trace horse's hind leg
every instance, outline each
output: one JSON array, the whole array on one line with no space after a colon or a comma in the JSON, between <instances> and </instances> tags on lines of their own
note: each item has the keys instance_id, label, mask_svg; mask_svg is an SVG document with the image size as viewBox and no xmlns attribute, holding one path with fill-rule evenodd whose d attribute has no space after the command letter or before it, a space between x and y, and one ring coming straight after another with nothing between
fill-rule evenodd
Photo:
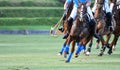
<instances>
[{"instance_id":1,"label":"horse's hind leg","mask_svg":"<svg viewBox=\"0 0 120 70\"><path fill-rule=\"evenodd\" d=\"M93 42L93 38L92 38L89 43L89 46L85 54L87 55L85 56L89 56L89 54L90 54Z\"/></svg>"},{"instance_id":2,"label":"horse's hind leg","mask_svg":"<svg viewBox=\"0 0 120 70\"><path fill-rule=\"evenodd\" d=\"M119 37L119 35L114 35L114 38L110 45L110 47L108 51L108 54L111 55L112 54L112 50L115 50L115 48L117 41Z\"/></svg>"},{"instance_id":3,"label":"horse's hind leg","mask_svg":"<svg viewBox=\"0 0 120 70\"><path fill-rule=\"evenodd\" d=\"M72 41L72 46L71 51L69 55L67 60L66 61L66 62L70 62L71 59L75 49L75 41Z\"/></svg>"},{"instance_id":4,"label":"horse's hind leg","mask_svg":"<svg viewBox=\"0 0 120 70\"><path fill-rule=\"evenodd\" d=\"M112 41L114 41L113 46L109 46L112 47L112 50L115 50L117 42L119 38L119 35L117 35L116 37L115 35L115 40Z\"/></svg>"}]
</instances>

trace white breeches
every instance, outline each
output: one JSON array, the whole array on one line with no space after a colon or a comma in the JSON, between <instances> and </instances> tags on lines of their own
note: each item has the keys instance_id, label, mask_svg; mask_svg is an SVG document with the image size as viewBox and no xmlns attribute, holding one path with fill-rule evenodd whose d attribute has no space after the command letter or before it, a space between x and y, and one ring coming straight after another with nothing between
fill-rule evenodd
<instances>
[{"instance_id":1,"label":"white breeches","mask_svg":"<svg viewBox=\"0 0 120 70\"><path fill-rule=\"evenodd\" d=\"M106 13L111 12L112 12L109 6L108 0L105 0L105 1L104 5L103 10L105 10ZM93 5L92 11L95 12L96 10L96 8L97 0L95 0L94 7Z\"/></svg>"},{"instance_id":2,"label":"white breeches","mask_svg":"<svg viewBox=\"0 0 120 70\"><path fill-rule=\"evenodd\" d=\"M90 16L91 19L94 19L94 17L92 13L92 11L90 7L91 6L87 7L87 11Z\"/></svg>"},{"instance_id":3,"label":"white breeches","mask_svg":"<svg viewBox=\"0 0 120 70\"><path fill-rule=\"evenodd\" d=\"M114 5L114 3L110 3L110 9L112 12ZM116 7L118 8L116 9L120 9L120 5ZM120 2L120 0L117 0L116 3Z\"/></svg>"},{"instance_id":4,"label":"white breeches","mask_svg":"<svg viewBox=\"0 0 120 70\"><path fill-rule=\"evenodd\" d=\"M74 18L72 19L75 20L77 13L77 8L74 6L72 11L70 15L70 17ZM92 11L90 7L87 7L87 11L90 16L91 19L95 18L94 17L92 13Z\"/></svg>"},{"instance_id":5,"label":"white breeches","mask_svg":"<svg viewBox=\"0 0 120 70\"><path fill-rule=\"evenodd\" d=\"M77 13L77 7L74 6L72 11L70 15L70 17L74 18L72 19L75 20Z\"/></svg>"}]
</instances>

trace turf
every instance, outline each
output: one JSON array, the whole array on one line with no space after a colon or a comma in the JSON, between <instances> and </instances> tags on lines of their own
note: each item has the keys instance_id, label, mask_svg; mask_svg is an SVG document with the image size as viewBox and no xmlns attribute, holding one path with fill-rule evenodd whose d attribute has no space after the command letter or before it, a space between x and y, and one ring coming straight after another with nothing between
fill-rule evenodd
<instances>
[{"instance_id":1,"label":"turf","mask_svg":"<svg viewBox=\"0 0 120 70\"><path fill-rule=\"evenodd\" d=\"M99 50L96 50L94 46L92 49L92 52L90 56L85 56L82 52L78 58L73 58L70 63L65 63L64 60L63 56L58 56L57 54L59 51L64 41L62 38L62 36L57 36L59 37L54 38L49 35L0 35L0 70L119 70L120 66L120 53L119 40L118 42L116 51L111 55L107 55L106 51L105 54L105 55L101 57L98 57ZM96 44L92 45L95 46L95 45Z\"/></svg>"}]
</instances>

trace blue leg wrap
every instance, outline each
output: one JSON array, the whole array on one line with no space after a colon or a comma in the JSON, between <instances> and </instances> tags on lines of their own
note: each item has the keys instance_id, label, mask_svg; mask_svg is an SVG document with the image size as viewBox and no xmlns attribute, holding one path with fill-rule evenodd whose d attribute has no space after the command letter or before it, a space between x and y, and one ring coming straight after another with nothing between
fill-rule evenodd
<instances>
[{"instance_id":1,"label":"blue leg wrap","mask_svg":"<svg viewBox=\"0 0 120 70\"><path fill-rule=\"evenodd\" d=\"M68 57L67 62L71 62L70 61L72 57L73 53L71 52Z\"/></svg>"},{"instance_id":2,"label":"blue leg wrap","mask_svg":"<svg viewBox=\"0 0 120 70\"><path fill-rule=\"evenodd\" d=\"M86 50L86 48L87 47L83 46L83 50Z\"/></svg>"},{"instance_id":3,"label":"blue leg wrap","mask_svg":"<svg viewBox=\"0 0 120 70\"><path fill-rule=\"evenodd\" d=\"M85 49L83 45L79 45L77 50L76 52L77 56L81 51Z\"/></svg>"},{"instance_id":4,"label":"blue leg wrap","mask_svg":"<svg viewBox=\"0 0 120 70\"><path fill-rule=\"evenodd\" d=\"M66 53L70 52L69 51L69 45L66 45L65 50Z\"/></svg>"},{"instance_id":5,"label":"blue leg wrap","mask_svg":"<svg viewBox=\"0 0 120 70\"><path fill-rule=\"evenodd\" d=\"M80 54L79 53L81 50L81 45L79 44L77 49L76 54Z\"/></svg>"},{"instance_id":6,"label":"blue leg wrap","mask_svg":"<svg viewBox=\"0 0 120 70\"><path fill-rule=\"evenodd\" d=\"M60 52L62 54L65 48L65 46L63 46Z\"/></svg>"},{"instance_id":7,"label":"blue leg wrap","mask_svg":"<svg viewBox=\"0 0 120 70\"><path fill-rule=\"evenodd\" d=\"M79 42L75 43L78 45L76 46L79 46Z\"/></svg>"}]
</instances>

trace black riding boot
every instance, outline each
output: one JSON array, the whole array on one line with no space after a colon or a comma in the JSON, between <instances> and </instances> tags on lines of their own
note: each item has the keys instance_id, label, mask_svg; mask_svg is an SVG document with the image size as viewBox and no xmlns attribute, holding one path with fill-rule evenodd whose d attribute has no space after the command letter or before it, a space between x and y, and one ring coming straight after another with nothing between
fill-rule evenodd
<instances>
[{"instance_id":1,"label":"black riding boot","mask_svg":"<svg viewBox=\"0 0 120 70\"><path fill-rule=\"evenodd\" d=\"M107 13L106 14L108 25L110 27L110 31L113 31L114 30L113 27L111 20L112 22L112 13L109 12Z\"/></svg>"},{"instance_id":2,"label":"black riding boot","mask_svg":"<svg viewBox=\"0 0 120 70\"><path fill-rule=\"evenodd\" d=\"M59 28L58 30L62 32L65 30L63 29L64 23L65 19L66 21L66 14L63 14L63 20L62 18L63 24L63 26Z\"/></svg>"},{"instance_id":3,"label":"black riding boot","mask_svg":"<svg viewBox=\"0 0 120 70\"><path fill-rule=\"evenodd\" d=\"M97 32L97 27L96 26L97 24L95 20L93 18L90 22L90 24L92 24L93 31L94 33L94 37L98 39L100 39L100 37L97 33L96 30Z\"/></svg>"},{"instance_id":4,"label":"black riding boot","mask_svg":"<svg viewBox=\"0 0 120 70\"><path fill-rule=\"evenodd\" d=\"M71 26L72 28L73 18L70 17L67 22L68 26L67 27L67 33L64 35L63 39L66 39L68 36L70 32Z\"/></svg>"}]
</instances>

